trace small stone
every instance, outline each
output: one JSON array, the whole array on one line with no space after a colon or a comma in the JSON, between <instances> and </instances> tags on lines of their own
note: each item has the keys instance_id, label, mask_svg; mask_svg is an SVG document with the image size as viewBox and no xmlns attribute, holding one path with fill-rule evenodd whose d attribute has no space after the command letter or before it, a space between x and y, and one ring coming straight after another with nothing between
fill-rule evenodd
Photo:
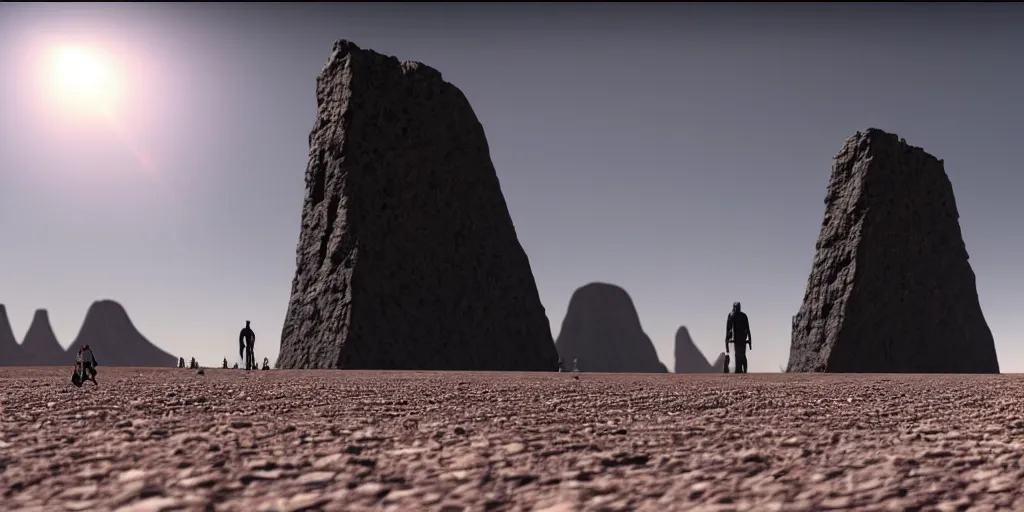
<instances>
[{"instance_id":1,"label":"small stone","mask_svg":"<svg viewBox=\"0 0 1024 512\"><path fill-rule=\"evenodd\" d=\"M246 469L251 470L271 470L276 468L278 466L273 462L268 460L260 459L256 459L258 460L248 461L245 465Z\"/></svg>"},{"instance_id":2,"label":"small stone","mask_svg":"<svg viewBox=\"0 0 1024 512\"><path fill-rule=\"evenodd\" d=\"M551 506L544 508L535 510L538 512L573 512L578 509L575 504L571 502L566 501L562 501Z\"/></svg>"},{"instance_id":3,"label":"small stone","mask_svg":"<svg viewBox=\"0 0 1024 512\"><path fill-rule=\"evenodd\" d=\"M269 471L253 471L242 476L240 479L243 484L247 484L259 480L276 480L280 478L282 474L281 470L271 470Z\"/></svg>"},{"instance_id":4,"label":"small stone","mask_svg":"<svg viewBox=\"0 0 1024 512\"><path fill-rule=\"evenodd\" d=\"M183 479L177 482L178 486L186 489L203 488L212 487L218 480L217 476L210 474L206 475L202 475Z\"/></svg>"},{"instance_id":5,"label":"small stone","mask_svg":"<svg viewBox=\"0 0 1024 512\"><path fill-rule=\"evenodd\" d=\"M328 497L315 493L301 493L282 500L278 500L277 509L283 512L303 512L313 510L319 510L322 506L330 501Z\"/></svg>"},{"instance_id":6,"label":"small stone","mask_svg":"<svg viewBox=\"0 0 1024 512\"><path fill-rule=\"evenodd\" d=\"M389 489L382 484L375 482L369 482L361 485L355 489L356 493L361 495L368 496L382 497L388 493Z\"/></svg>"},{"instance_id":7,"label":"small stone","mask_svg":"<svg viewBox=\"0 0 1024 512\"><path fill-rule=\"evenodd\" d=\"M176 498L165 497L159 496L154 496L119 508L114 512L161 512L183 508L187 504Z\"/></svg>"},{"instance_id":8,"label":"small stone","mask_svg":"<svg viewBox=\"0 0 1024 512\"><path fill-rule=\"evenodd\" d=\"M117 477L117 482L129 482L144 479L148 474L147 472L142 470L133 469L120 473Z\"/></svg>"},{"instance_id":9,"label":"small stone","mask_svg":"<svg viewBox=\"0 0 1024 512\"><path fill-rule=\"evenodd\" d=\"M315 472L305 473L297 478L298 483L306 485L325 485L334 480L336 473L331 471L313 471Z\"/></svg>"},{"instance_id":10,"label":"small stone","mask_svg":"<svg viewBox=\"0 0 1024 512\"><path fill-rule=\"evenodd\" d=\"M524 444L517 442L506 444L503 448L505 452L511 455L522 453L526 448Z\"/></svg>"},{"instance_id":11,"label":"small stone","mask_svg":"<svg viewBox=\"0 0 1024 512\"><path fill-rule=\"evenodd\" d=\"M339 453L335 453L320 458L315 461L311 466L316 469L321 469L339 466L345 455Z\"/></svg>"}]
</instances>

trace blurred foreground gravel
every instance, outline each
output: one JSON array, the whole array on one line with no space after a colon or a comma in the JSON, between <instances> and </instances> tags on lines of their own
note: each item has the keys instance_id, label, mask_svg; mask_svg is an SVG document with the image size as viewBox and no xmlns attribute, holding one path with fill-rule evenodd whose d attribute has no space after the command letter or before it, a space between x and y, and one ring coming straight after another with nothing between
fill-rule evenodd
<instances>
[{"instance_id":1,"label":"blurred foreground gravel","mask_svg":"<svg viewBox=\"0 0 1024 512\"><path fill-rule=\"evenodd\" d=\"M0 368L0 488L3 510L136 511L190 510L259 511L342 510L544 510L549 511L596 510L1023 510L1024 376L781 375L653 375L296 371L194 370L101 368L98 387L74 388L69 382L71 368Z\"/></svg>"}]
</instances>

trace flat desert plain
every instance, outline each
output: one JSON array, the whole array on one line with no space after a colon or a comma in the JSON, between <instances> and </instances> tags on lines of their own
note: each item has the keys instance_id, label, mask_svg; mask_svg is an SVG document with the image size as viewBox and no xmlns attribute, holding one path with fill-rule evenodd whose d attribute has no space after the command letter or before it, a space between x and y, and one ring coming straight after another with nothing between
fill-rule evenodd
<instances>
[{"instance_id":1,"label":"flat desert plain","mask_svg":"<svg viewBox=\"0 0 1024 512\"><path fill-rule=\"evenodd\" d=\"M49 511L164 510L287 511L310 510L549 510L992 510L1023 510L1024 376L827 375L698 375L574 374L204 370L100 368L98 386L71 387L70 368L0 368L0 509Z\"/></svg>"}]
</instances>

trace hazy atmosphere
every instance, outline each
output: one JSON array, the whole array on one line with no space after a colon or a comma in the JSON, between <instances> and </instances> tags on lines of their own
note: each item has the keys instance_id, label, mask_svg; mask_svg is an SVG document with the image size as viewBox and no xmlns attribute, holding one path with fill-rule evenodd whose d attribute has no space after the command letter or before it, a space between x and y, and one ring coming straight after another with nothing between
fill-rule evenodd
<instances>
[{"instance_id":1,"label":"hazy atmosphere","mask_svg":"<svg viewBox=\"0 0 1024 512\"><path fill-rule=\"evenodd\" d=\"M483 126L518 236L530 261L555 337L573 290L592 281L612 283L627 289L663 363L672 368L674 331L685 324L709 360L724 349L725 320L733 301L742 301L753 332L750 372L777 372L788 358L791 318L800 306L824 210L823 201L833 158L847 137L872 126L894 133L942 159L953 183L968 251L1003 372L1024 372L1021 262L1024 177L1017 162L1024 129L1023 5L1015 4L599 4L1 4L0 9L0 233L3 237L0 296L20 340L37 308L47 308L61 344L70 345L92 300L110 298L123 304L139 330L167 352L211 366L237 360L237 335L247 319L257 333L256 357L275 361L295 267L309 133L315 116L315 80L336 39L437 68L469 98ZM61 84L62 48L90 48L109 63L109 74L89 79L90 95Z\"/></svg>"}]
</instances>

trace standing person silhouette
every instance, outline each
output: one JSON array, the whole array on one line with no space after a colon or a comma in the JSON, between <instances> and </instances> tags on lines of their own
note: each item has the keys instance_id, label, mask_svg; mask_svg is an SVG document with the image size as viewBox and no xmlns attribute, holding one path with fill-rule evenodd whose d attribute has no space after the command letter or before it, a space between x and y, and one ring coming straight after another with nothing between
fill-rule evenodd
<instances>
[{"instance_id":1,"label":"standing person silhouette","mask_svg":"<svg viewBox=\"0 0 1024 512\"><path fill-rule=\"evenodd\" d=\"M732 343L735 349L736 357L734 369L734 373L747 373L747 364L746 351L748 347L752 350L752 341L748 319L746 314L741 311L741 303L735 302L729 315L727 321L726 346L726 353L729 354L729 344Z\"/></svg>"},{"instance_id":2,"label":"standing person silhouette","mask_svg":"<svg viewBox=\"0 0 1024 512\"><path fill-rule=\"evenodd\" d=\"M240 357L244 357L245 360L246 370L258 369L255 360L254 353L255 335L253 331L250 327L250 321L246 320L246 325L240 332L239 340L240 350Z\"/></svg>"}]
</instances>

